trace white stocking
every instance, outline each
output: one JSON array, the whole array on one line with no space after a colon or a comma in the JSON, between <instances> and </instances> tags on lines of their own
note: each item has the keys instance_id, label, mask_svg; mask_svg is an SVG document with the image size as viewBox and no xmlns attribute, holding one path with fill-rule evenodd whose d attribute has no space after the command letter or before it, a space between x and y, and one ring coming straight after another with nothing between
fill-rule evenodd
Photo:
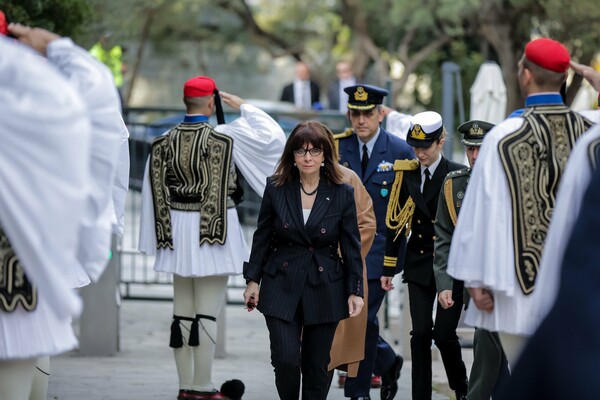
<instances>
[{"instance_id":1,"label":"white stocking","mask_svg":"<svg viewBox=\"0 0 600 400\"><path fill-rule=\"evenodd\" d=\"M189 334L192 322L181 320L180 324L183 337L183 346L179 348L174 348L174 356L178 374L179 382L179 388L188 390L192 389L193 375L193 348L188 346L188 342ZM193 318L195 317L193 298L193 278L182 277L178 275L174 275L173 288L174 286L174 315L182 317Z\"/></svg>"},{"instance_id":2,"label":"white stocking","mask_svg":"<svg viewBox=\"0 0 600 400\"><path fill-rule=\"evenodd\" d=\"M34 373L33 383L31 393L29 399L32 400L47 400L47 393L50 371L50 356L44 356L37 359L36 366Z\"/></svg>"},{"instance_id":3,"label":"white stocking","mask_svg":"<svg viewBox=\"0 0 600 400\"><path fill-rule=\"evenodd\" d=\"M201 317L198 322L200 342L199 346L194 347L194 361L195 367L194 372L193 389L199 391L210 391L214 389L212 381L212 368L216 346L217 332L217 325L215 321ZM196 314L217 318L224 303L228 278L227 276L209 276L211 277L194 278L194 302Z\"/></svg>"},{"instance_id":4,"label":"white stocking","mask_svg":"<svg viewBox=\"0 0 600 400\"><path fill-rule=\"evenodd\" d=\"M0 361L0 400L28 400L31 390L35 368L36 359L26 359L22 360L7 360Z\"/></svg>"}]
</instances>

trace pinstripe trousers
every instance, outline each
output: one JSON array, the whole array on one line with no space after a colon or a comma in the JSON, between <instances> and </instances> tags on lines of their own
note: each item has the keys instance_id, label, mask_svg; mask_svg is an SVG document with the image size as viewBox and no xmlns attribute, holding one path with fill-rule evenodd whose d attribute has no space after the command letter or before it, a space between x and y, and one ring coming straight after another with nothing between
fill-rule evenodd
<instances>
[{"instance_id":1,"label":"pinstripe trousers","mask_svg":"<svg viewBox=\"0 0 600 400\"><path fill-rule=\"evenodd\" d=\"M270 335L271 363L274 367L276 387L281 400L298 400L300 393L300 383L302 378L302 400L326 400L329 388L329 381L327 369L330 359L330 351L333 339L338 323L332 323L309 325L303 325L301 306L299 306L293 320L289 322L273 317L265 316L266 322Z\"/></svg>"}]
</instances>

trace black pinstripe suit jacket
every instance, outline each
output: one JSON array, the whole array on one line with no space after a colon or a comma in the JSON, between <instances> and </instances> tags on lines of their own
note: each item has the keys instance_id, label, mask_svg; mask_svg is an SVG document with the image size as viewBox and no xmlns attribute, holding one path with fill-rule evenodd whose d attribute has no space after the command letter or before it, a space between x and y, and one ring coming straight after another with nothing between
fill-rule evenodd
<instances>
[{"instance_id":1,"label":"black pinstripe suit jacket","mask_svg":"<svg viewBox=\"0 0 600 400\"><path fill-rule=\"evenodd\" d=\"M346 184L338 185L332 184L325 179L321 178L313 207L305 226L301 206L300 186L298 179L281 187L275 187L271 178L268 179L258 219L258 226L253 238L252 249L249 262L244 264L244 278L260 283L258 308L263 314L288 321L292 320L298 307L302 308L304 324L308 325L338 321L349 316L347 300L350 294L363 295L362 268L359 233L352 187ZM341 259L338 252L338 244L341 249Z\"/></svg>"}]
</instances>

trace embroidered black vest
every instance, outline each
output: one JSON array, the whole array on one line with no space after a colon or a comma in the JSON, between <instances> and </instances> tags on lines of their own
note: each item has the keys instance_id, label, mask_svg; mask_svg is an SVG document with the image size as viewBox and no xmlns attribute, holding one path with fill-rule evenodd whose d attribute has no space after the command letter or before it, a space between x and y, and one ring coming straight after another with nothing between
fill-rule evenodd
<instances>
[{"instance_id":1,"label":"embroidered black vest","mask_svg":"<svg viewBox=\"0 0 600 400\"><path fill-rule=\"evenodd\" d=\"M33 311L37 304L37 291L27 278L24 271L21 266L18 258L12 248L8 238L0 226L0 311L11 312L15 310L18 304L21 304L24 309L28 311Z\"/></svg>"},{"instance_id":2,"label":"embroidered black vest","mask_svg":"<svg viewBox=\"0 0 600 400\"><path fill-rule=\"evenodd\" d=\"M236 172L232 160L233 138L216 132L209 123L201 122L199 123L181 123L171 130L168 135L159 138L152 144L149 171L154 202L155 226L157 241L157 248L173 248L172 229L169 209L200 212L200 243L224 244L227 232L227 207L234 205L229 196L236 190Z\"/></svg>"},{"instance_id":3,"label":"embroidered black vest","mask_svg":"<svg viewBox=\"0 0 600 400\"><path fill-rule=\"evenodd\" d=\"M523 293L527 295L533 292L544 244L553 210L559 183L569 155L576 141L593 123L563 105L546 105L527 108L522 117L526 120L521 128L502 139L498 146L501 160L508 182L511 197L514 251L516 274Z\"/></svg>"}]
</instances>

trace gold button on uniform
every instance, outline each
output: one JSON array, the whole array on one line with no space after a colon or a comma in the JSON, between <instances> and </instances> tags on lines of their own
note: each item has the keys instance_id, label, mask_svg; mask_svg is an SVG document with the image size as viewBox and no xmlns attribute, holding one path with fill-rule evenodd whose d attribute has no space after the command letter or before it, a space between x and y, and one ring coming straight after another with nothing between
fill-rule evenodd
<instances>
[{"instance_id":1,"label":"gold button on uniform","mask_svg":"<svg viewBox=\"0 0 600 400\"><path fill-rule=\"evenodd\" d=\"M424 254L424 251L422 250L420 250L420 254Z\"/></svg>"},{"instance_id":2,"label":"gold button on uniform","mask_svg":"<svg viewBox=\"0 0 600 400\"><path fill-rule=\"evenodd\" d=\"M422 238L422 235L420 234L418 234L418 238Z\"/></svg>"}]
</instances>

